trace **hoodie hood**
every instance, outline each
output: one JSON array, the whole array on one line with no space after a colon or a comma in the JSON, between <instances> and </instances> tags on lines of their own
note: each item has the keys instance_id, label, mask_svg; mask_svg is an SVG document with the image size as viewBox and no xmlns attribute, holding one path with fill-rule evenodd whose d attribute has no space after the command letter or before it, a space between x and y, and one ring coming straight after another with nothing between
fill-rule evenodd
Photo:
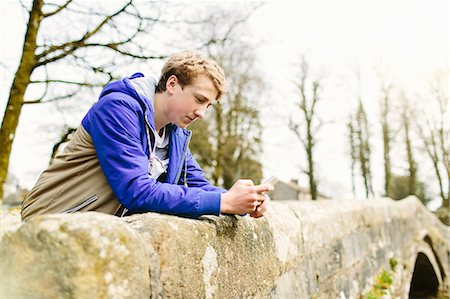
<instances>
[{"instance_id":1,"label":"hoodie hood","mask_svg":"<svg viewBox=\"0 0 450 299\"><path fill-rule=\"evenodd\" d=\"M140 76L138 77L132 77L130 81L134 88L141 98L144 98L148 100L151 105L153 111L154 109L154 100L156 89L157 82L156 81L153 77L148 77Z\"/></svg>"},{"instance_id":2,"label":"hoodie hood","mask_svg":"<svg viewBox=\"0 0 450 299\"><path fill-rule=\"evenodd\" d=\"M146 77L141 73L136 73L128 78L112 82L106 85L102 91L99 97L99 101L101 101L103 97L111 93L118 92L126 94L136 99L142 107L144 111L154 112L153 105L154 97L156 89L156 80L151 77Z\"/></svg>"}]
</instances>

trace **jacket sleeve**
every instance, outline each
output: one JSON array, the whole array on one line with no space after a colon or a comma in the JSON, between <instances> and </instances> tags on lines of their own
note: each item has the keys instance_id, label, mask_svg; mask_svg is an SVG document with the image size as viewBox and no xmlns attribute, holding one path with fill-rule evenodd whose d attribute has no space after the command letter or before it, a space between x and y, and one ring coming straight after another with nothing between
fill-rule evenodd
<instances>
[{"instance_id":1,"label":"jacket sleeve","mask_svg":"<svg viewBox=\"0 0 450 299\"><path fill-rule=\"evenodd\" d=\"M227 190L223 188L217 187L209 183L205 176L203 171L196 160L192 155L189 148L186 153L185 169L182 171L186 172L186 178L188 186L194 187L198 187L206 191L213 191L223 193L227 191ZM180 179L184 185L184 172Z\"/></svg>"},{"instance_id":2,"label":"jacket sleeve","mask_svg":"<svg viewBox=\"0 0 450 299\"><path fill-rule=\"evenodd\" d=\"M197 187L187 187L159 182L150 177L148 156L145 152L140 139L146 134L142 131L143 113L136 100L123 93L112 93L105 96L91 109L83 120L82 125L90 135L93 141L99 161L108 182L117 198L125 208L134 213L150 211L192 217L196 217L207 214L219 215L220 211L220 193L212 191L207 191Z\"/></svg>"}]
</instances>

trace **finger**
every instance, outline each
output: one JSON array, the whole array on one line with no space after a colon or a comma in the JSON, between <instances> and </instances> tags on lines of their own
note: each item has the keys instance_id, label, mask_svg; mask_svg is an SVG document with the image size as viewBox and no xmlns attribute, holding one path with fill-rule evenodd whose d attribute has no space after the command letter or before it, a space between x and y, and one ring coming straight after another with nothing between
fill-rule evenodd
<instances>
[{"instance_id":1,"label":"finger","mask_svg":"<svg viewBox=\"0 0 450 299\"><path fill-rule=\"evenodd\" d=\"M260 204L260 203L256 201L252 203L248 208L247 214L248 213L254 213L257 209Z\"/></svg>"},{"instance_id":2,"label":"finger","mask_svg":"<svg viewBox=\"0 0 450 299\"><path fill-rule=\"evenodd\" d=\"M267 199L265 195L264 197L264 194L258 194L256 201L258 202L258 205L262 203Z\"/></svg>"},{"instance_id":3,"label":"finger","mask_svg":"<svg viewBox=\"0 0 450 299\"><path fill-rule=\"evenodd\" d=\"M254 212L250 214L249 213L250 217L254 218L258 218L262 216L263 215L260 215L256 212Z\"/></svg>"},{"instance_id":4,"label":"finger","mask_svg":"<svg viewBox=\"0 0 450 299\"><path fill-rule=\"evenodd\" d=\"M267 208L265 204L264 203L262 204L257 208L257 212L258 212L262 215L266 212Z\"/></svg>"},{"instance_id":5,"label":"finger","mask_svg":"<svg viewBox=\"0 0 450 299\"><path fill-rule=\"evenodd\" d=\"M261 205L257 207L257 208L254 212L250 213L250 216L254 218L258 218L264 216L265 212L266 214L267 208L264 204L261 204Z\"/></svg>"},{"instance_id":6,"label":"finger","mask_svg":"<svg viewBox=\"0 0 450 299\"><path fill-rule=\"evenodd\" d=\"M253 218L259 218L263 216L263 212L262 214L261 212L257 210L257 211L254 212L249 215Z\"/></svg>"},{"instance_id":7,"label":"finger","mask_svg":"<svg viewBox=\"0 0 450 299\"><path fill-rule=\"evenodd\" d=\"M243 184L243 185L250 186L254 186L254 182L252 180L248 179L240 179L236 182L239 182Z\"/></svg>"},{"instance_id":8,"label":"finger","mask_svg":"<svg viewBox=\"0 0 450 299\"><path fill-rule=\"evenodd\" d=\"M261 184L263 185L258 185L254 186L256 192L260 193L265 192L271 191L275 189L274 188L273 185L269 184Z\"/></svg>"},{"instance_id":9,"label":"finger","mask_svg":"<svg viewBox=\"0 0 450 299\"><path fill-rule=\"evenodd\" d=\"M256 210L250 213L250 216L254 218L257 218L261 216L259 211L258 210L257 208Z\"/></svg>"},{"instance_id":10,"label":"finger","mask_svg":"<svg viewBox=\"0 0 450 299\"><path fill-rule=\"evenodd\" d=\"M263 216L269 209L269 200L268 202L267 200L263 202L258 208L258 209Z\"/></svg>"},{"instance_id":11,"label":"finger","mask_svg":"<svg viewBox=\"0 0 450 299\"><path fill-rule=\"evenodd\" d=\"M263 202L258 206L265 209L266 207L267 209L268 203L265 201Z\"/></svg>"}]
</instances>

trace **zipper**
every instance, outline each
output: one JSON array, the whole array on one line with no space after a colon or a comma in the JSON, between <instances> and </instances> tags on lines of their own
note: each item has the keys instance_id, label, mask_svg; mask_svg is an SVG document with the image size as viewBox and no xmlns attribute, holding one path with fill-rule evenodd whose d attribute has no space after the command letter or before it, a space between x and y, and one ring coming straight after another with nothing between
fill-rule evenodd
<instances>
[{"instance_id":1,"label":"zipper","mask_svg":"<svg viewBox=\"0 0 450 299\"><path fill-rule=\"evenodd\" d=\"M192 133L192 131L187 131L189 132L188 139L184 148L183 154L182 156L182 160L180 164L179 171L178 169L177 175L175 179L174 183L177 184L181 176L182 169L186 159L186 153L191 139ZM187 185L186 178L186 171L187 166L185 164L185 177L184 175L185 180L184 184Z\"/></svg>"},{"instance_id":2,"label":"zipper","mask_svg":"<svg viewBox=\"0 0 450 299\"><path fill-rule=\"evenodd\" d=\"M175 179L173 183L177 183L180 179L183 166L184 161L185 163L186 158L186 154L192 135L192 131L187 131L189 132L188 139L184 148L181 162ZM155 130L151 127L148 120L146 115L144 115L144 117L147 127L147 135L149 147L149 151L151 155L152 154L152 150L149 133L148 129L149 127L153 134L156 134ZM184 185L187 186L186 177L187 166L185 164L185 173L184 178L185 180ZM151 158L150 156L149 159Z\"/></svg>"},{"instance_id":3,"label":"zipper","mask_svg":"<svg viewBox=\"0 0 450 299\"><path fill-rule=\"evenodd\" d=\"M156 149L156 133L154 129L150 125L146 115L144 115L144 119L147 126L146 130L148 142L149 150L149 161L151 157L151 154L153 154L154 148L152 148L151 142L151 138L150 134L149 129L151 130L155 137L155 146L154 146Z\"/></svg>"},{"instance_id":4,"label":"zipper","mask_svg":"<svg viewBox=\"0 0 450 299\"><path fill-rule=\"evenodd\" d=\"M126 208L121 204L120 203L119 207L114 214L115 216L122 217L128 212L128 209Z\"/></svg>"},{"instance_id":5,"label":"zipper","mask_svg":"<svg viewBox=\"0 0 450 299\"><path fill-rule=\"evenodd\" d=\"M127 207L126 209L125 207L123 211L120 216L120 217L124 217L124 216L128 211Z\"/></svg>"},{"instance_id":6,"label":"zipper","mask_svg":"<svg viewBox=\"0 0 450 299\"><path fill-rule=\"evenodd\" d=\"M98 197L96 196L98 195L94 195L92 196L83 202L74 207L71 208L61 212L59 213L73 213L78 211L96 201Z\"/></svg>"}]
</instances>

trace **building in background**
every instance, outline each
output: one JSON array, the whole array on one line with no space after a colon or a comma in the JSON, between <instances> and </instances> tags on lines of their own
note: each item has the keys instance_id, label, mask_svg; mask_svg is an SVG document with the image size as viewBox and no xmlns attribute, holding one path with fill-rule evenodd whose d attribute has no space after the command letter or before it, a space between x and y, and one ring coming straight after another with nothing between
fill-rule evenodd
<instances>
[{"instance_id":1,"label":"building in background","mask_svg":"<svg viewBox=\"0 0 450 299\"><path fill-rule=\"evenodd\" d=\"M292 180L288 182L278 181L275 185L274 191L268 193L272 201L273 200L311 200L310 189L299 186L297 180ZM327 197L319 193L318 194L318 200L327 199Z\"/></svg>"}]
</instances>

